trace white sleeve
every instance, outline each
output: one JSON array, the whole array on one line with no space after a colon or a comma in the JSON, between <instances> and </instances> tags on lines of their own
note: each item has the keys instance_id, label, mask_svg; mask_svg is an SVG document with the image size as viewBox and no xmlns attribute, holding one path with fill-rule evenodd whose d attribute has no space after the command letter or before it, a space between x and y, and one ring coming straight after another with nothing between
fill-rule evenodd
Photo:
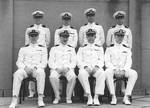
<instances>
[{"instance_id":1,"label":"white sleeve","mask_svg":"<svg viewBox=\"0 0 150 108\"><path fill-rule=\"evenodd\" d=\"M47 65L47 56L48 58L47 49L46 47L43 47L41 54L41 60L40 64L38 64L37 68L45 68Z\"/></svg>"},{"instance_id":2,"label":"white sleeve","mask_svg":"<svg viewBox=\"0 0 150 108\"><path fill-rule=\"evenodd\" d=\"M55 32L54 37L54 45L56 45L60 44L59 32L58 28Z\"/></svg>"},{"instance_id":3,"label":"white sleeve","mask_svg":"<svg viewBox=\"0 0 150 108\"><path fill-rule=\"evenodd\" d=\"M77 57L76 59L76 53L74 47L71 53L71 61L70 59L71 62L69 68L75 68L76 66L76 61Z\"/></svg>"},{"instance_id":4,"label":"white sleeve","mask_svg":"<svg viewBox=\"0 0 150 108\"><path fill-rule=\"evenodd\" d=\"M126 59L125 64L123 69L126 70L130 69L132 65L132 54L131 50L128 50L128 54Z\"/></svg>"},{"instance_id":5,"label":"white sleeve","mask_svg":"<svg viewBox=\"0 0 150 108\"><path fill-rule=\"evenodd\" d=\"M105 40L104 31L102 26L100 26L100 35L99 33L100 38L99 36L100 46L102 46L104 44Z\"/></svg>"},{"instance_id":6,"label":"white sleeve","mask_svg":"<svg viewBox=\"0 0 150 108\"><path fill-rule=\"evenodd\" d=\"M111 45L112 41L111 38L112 40L112 32L110 28L107 33L106 41L106 45L109 47Z\"/></svg>"},{"instance_id":7,"label":"white sleeve","mask_svg":"<svg viewBox=\"0 0 150 108\"><path fill-rule=\"evenodd\" d=\"M103 47L98 48L100 49L99 55L98 58L96 65L100 67L103 67L104 65L104 52Z\"/></svg>"},{"instance_id":8,"label":"white sleeve","mask_svg":"<svg viewBox=\"0 0 150 108\"><path fill-rule=\"evenodd\" d=\"M49 59L48 64L50 68L55 69L57 68L56 60L55 47L52 47L49 53Z\"/></svg>"},{"instance_id":9,"label":"white sleeve","mask_svg":"<svg viewBox=\"0 0 150 108\"><path fill-rule=\"evenodd\" d=\"M28 45L30 41L29 38L28 33L30 28L27 28L25 34L25 45Z\"/></svg>"},{"instance_id":10,"label":"white sleeve","mask_svg":"<svg viewBox=\"0 0 150 108\"><path fill-rule=\"evenodd\" d=\"M75 49L77 46L78 37L77 30L74 30L74 38L72 39L75 39L70 42L73 42L69 44L72 44Z\"/></svg>"},{"instance_id":11,"label":"white sleeve","mask_svg":"<svg viewBox=\"0 0 150 108\"><path fill-rule=\"evenodd\" d=\"M132 48L132 33L130 29L129 30L128 43L129 47Z\"/></svg>"},{"instance_id":12,"label":"white sleeve","mask_svg":"<svg viewBox=\"0 0 150 108\"><path fill-rule=\"evenodd\" d=\"M107 47L105 54L105 66L108 68L114 69L115 68L113 64L111 62L111 50L108 48Z\"/></svg>"},{"instance_id":13,"label":"white sleeve","mask_svg":"<svg viewBox=\"0 0 150 108\"><path fill-rule=\"evenodd\" d=\"M46 41L45 39L46 43L46 46L49 47L51 41L50 30L49 28L46 28Z\"/></svg>"},{"instance_id":14,"label":"white sleeve","mask_svg":"<svg viewBox=\"0 0 150 108\"><path fill-rule=\"evenodd\" d=\"M16 64L19 69L24 69L25 68L24 59L24 51L21 47L18 54L18 58Z\"/></svg>"},{"instance_id":15,"label":"white sleeve","mask_svg":"<svg viewBox=\"0 0 150 108\"><path fill-rule=\"evenodd\" d=\"M79 31L79 45L82 46L84 45L84 34L83 27L81 27Z\"/></svg>"}]
</instances>

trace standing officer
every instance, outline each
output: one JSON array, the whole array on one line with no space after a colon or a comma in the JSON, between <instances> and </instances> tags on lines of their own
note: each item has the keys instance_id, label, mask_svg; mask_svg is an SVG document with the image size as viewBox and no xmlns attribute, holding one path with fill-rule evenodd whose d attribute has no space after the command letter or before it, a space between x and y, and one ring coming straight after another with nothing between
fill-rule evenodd
<instances>
[{"instance_id":1,"label":"standing officer","mask_svg":"<svg viewBox=\"0 0 150 108\"><path fill-rule=\"evenodd\" d=\"M44 46L38 44L37 41L39 36L39 32L36 30L31 30L33 31L29 31L28 35L29 35L30 44L23 47L19 50L18 59L16 63L18 70L14 73L13 80L13 96L11 104L9 107L10 108L15 108L17 104L18 95L19 93L22 80L26 78L31 76L36 78L37 82L38 100L38 106L40 107L45 106L44 102L43 101L43 95L45 84L45 75L44 68L46 67L47 63L47 51L46 47L42 47Z\"/></svg>"},{"instance_id":2,"label":"standing officer","mask_svg":"<svg viewBox=\"0 0 150 108\"><path fill-rule=\"evenodd\" d=\"M76 67L76 56L75 49L68 45L67 44L69 36L70 35L68 31L67 30L63 30L65 31L60 32L59 36L60 38L60 44L51 48L49 60L49 67L51 68L50 81L52 85L55 95L55 101L54 99L53 104L58 104L60 99L59 86L59 77L63 75L64 76L65 76L68 82L67 86L66 95L66 102L68 103L72 103L71 97L72 95L76 80L76 76L74 72L74 68Z\"/></svg>"},{"instance_id":3,"label":"standing officer","mask_svg":"<svg viewBox=\"0 0 150 108\"><path fill-rule=\"evenodd\" d=\"M85 47L80 47L78 52L77 55L77 59L78 67L80 68L78 77L81 84L84 89L84 90L88 97L88 100L87 105L92 105L94 102L94 105L100 105L98 98L99 95L103 95L104 94L105 80L105 76L103 68L104 64L104 52L103 47L96 44L95 43L94 41L96 40L96 31L95 31L92 29L88 29L86 32L86 37L88 42L89 43L83 46ZM91 76L91 75L95 77L96 79L95 94L94 99L92 99L88 77Z\"/></svg>"},{"instance_id":4,"label":"standing officer","mask_svg":"<svg viewBox=\"0 0 150 108\"><path fill-rule=\"evenodd\" d=\"M62 27L61 27L55 31L55 45L57 45L61 44L59 35L60 33L61 32L65 30L67 30L69 33L69 39L67 44L73 47L74 48L76 48L78 39L77 30L70 26L72 15L72 14L68 12L63 12L65 13L61 13L61 15L60 15L62 19Z\"/></svg>"},{"instance_id":5,"label":"standing officer","mask_svg":"<svg viewBox=\"0 0 150 108\"><path fill-rule=\"evenodd\" d=\"M38 44L48 48L50 44L50 32L49 28L47 28L44 24L43 26L42 21L44 16L44 12L40 11L36 11L32 13L35 24L30 26L30 27L26 29L25 38L25 45L28 45L29 43L29 39L28 32L33 29L35 29L39 31L39 39L37 40ZM28 86L29 90L29 96L27 97L33 97L35 93L36 89L35 91L35 83L32 81L29 82L29 88Z\"/></svg>"},{"instance_id":6,"label":"standing officer","mask_svg":"<svg viewBox=\"0 0 150 108\"><path fill-rule=\"evenodd\" d=\"M89 29L94 29L96 31L96 35L95 44L100 45L98 46L102 46L104 44L105 40L103 27L95 22L96 9L92 8L88 8L90 9L87 9L84 13L87 19L88 23L81 27L79 31L79 42L80 46L85 46L83 45L88 44L86 36L86 31Z\"/></svg>"},{"instance_id":7,"label":"standing officer","mask_svg":"<svg viewBox=\"0 0 150 108\"><path fill-rule=\"evenodd\" d=\"M123 11L119 11L115 12L113 16L116 22L116 25L112 27L108 30L106 41L107 46L111 46L109 45L114 44L115 39L114 38L114 31L118 29L123 29L125 31L125 35L123 40L123 44L130 48L132 48L132 34L130 29L126 26L124 24L125 17L126 13Z\"/></svg>"},{"instance_id":8,"label":"standing officer","mask_svg":"<svg viewBox=\"0 0 150 108\"><path fill-rule=\"evenodd\" d=\"M126 34L126 30L125 32L124 29L122 29L114 31L114 37L115 41L114 46L112 46L106 49L105 56L105 64L107 69L106 70L106 74L108 86L110 90L110 94L112 95L112 99L111 104L115 105L117 102L116 95L115 95L114 78L113 80L114 76L117 78L124 77L128 78L127 85L125 90L125 94L123 100L124 104L130 105L131 103L128 98L131 96L132 91L138 76L136 71L132 69L131 68L132 64L132 60L131 56L132 54L131 49L124 45L123 41Z\"/></svg>"}]
</instances>

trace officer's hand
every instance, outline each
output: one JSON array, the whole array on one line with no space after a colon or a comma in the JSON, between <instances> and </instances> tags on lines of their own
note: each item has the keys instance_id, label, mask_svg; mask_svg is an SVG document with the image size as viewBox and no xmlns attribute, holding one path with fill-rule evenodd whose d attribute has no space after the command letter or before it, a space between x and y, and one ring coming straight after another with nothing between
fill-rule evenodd
<instances>
[{"instance_id":1,"label":"officer's hand","mask_svg":"<svg viewBox=\"0 0 150 108\"><path fill-rule=\"evenodd\" d=\"M89 67L85 67L85 69L90 75L92 72L92 71Z\"/></svg>"},{"instance_id":2,"label":"officer's hand","mask_svg":"<svg viewBox=\"0 0 150 108\"><path fill-rule=\"evenodd\" d=\"M120 70L120 74L122 78L125 76L125 70Z\"/></svg>"},{"instance_id":3,"label":"officer's hand","mask_svg":"<svg viewBox=\"0 0 150 108\"><path fill-rule=\"evenodd\" d=\"M120 78L121 77L120 70L118 69L114 69L115 76L116 78Z\"/></svg>"},{"instance_id":4,"label":"officer's hand","mask_svg":"<svg viewBox=\"0 0 150 108\"><path fill-rule=\"evenodd\" d=\"M98 71L99 67L97 66L95 66L92 71L93 75L94 74Z\"/></svg>"},{"instance_id":5,"label":"officer's hand","mask_svg":"<svg viewBox=\"0 0 150 108\"><path fill-rule=\"evenodd\" d=\"M58 68L56 68L56 72L57 70L58 74L61 74L62 73L62 69Z\"/></svg>"},{"instance_id":6,"label":"officer's hand","mask_svg":"<svg viewBox=\"0 0 150 108\"><path fill-rule=\"evenodd\" d=\"M71 69L68 68L64 68L64 72L66 73Z\"/></svg>"},{"instance_id":7,"label":"officer's hand","mask_svg":"<svg viewBox=\"0 0 150 108\"><path fill-rule=\"evenodd\" d=\"M33 69L27 66L26 65L24 69L28 76L32 75L33 71Z\"/></svg>"}]
</instances>

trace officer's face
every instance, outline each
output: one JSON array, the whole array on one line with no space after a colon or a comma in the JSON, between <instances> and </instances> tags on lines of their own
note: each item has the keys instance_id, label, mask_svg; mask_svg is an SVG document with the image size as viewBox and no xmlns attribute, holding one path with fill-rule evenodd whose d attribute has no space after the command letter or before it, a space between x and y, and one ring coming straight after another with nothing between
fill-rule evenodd
<instances>
[{"instance_id":1,"label":"officer's face","mask_svg":"<svg viewBox=\"0 0 150 108\"><path fill-rule=\"evenodd\" d=\"M87 36L88 43L90 43L90 44L94 43L96 36L95 35L93 36Z\"/></svg>"},{"instance_id":2,"label":"officer's face","mask_svg":"<svg viewBox=\"0 0 150 108\"><path fill-rule=\"evenodd\" d=\"M36 35L32 35L31 37L30 35L30 41L32 44L37 43L38 37L40 36Z\"/></svg>"},{"instance_id":3,"label":"officer's face","mask_svg":"<svg viewBox=\"0 0 150 108\"><path fill-rule=\"evenodd\" d=\"M40 24L42 23L42 18L34 18L35 24L39 25Z\"/></svg>"},{"instance_id":4,"label":"officer's face","mask_svg":"<svg viewBox=\"0 0 150 108\"><path fill-rule=\"evenodd\" d=\"M68 41L68 39L69 38L60 36L60 42L64 45L66 45Z\"/></svg>"},{"instance_id":5,"label":"officer's face","mask_svg":"<svg viewBox=\"0 0 150 108\"><path fill-rule=\"evenodd\" d=\"M62 20L63 25L67 25L65 26L70 25L71 20Z\"/></svg>"},{"instance_id":6,"label":"officer's face","mask_svg":"<svg viewBox=\"0 0 150 108\"><path fill-rule=\"evenodd\" d=\"M121 44L123 40L124 36L115 36L115 39L116 43Z\"/></svg>"},{"instance_id":7,"label":"officer's face","mask_svg":"<svg viewBox=\"0 0 150 108\"><path fill-rule=\"evenodd\" d=\"M94 22L95 18L95 16L87 16L88 23L89 22Z\"/></svg>"},{"instance_id":8,"label":"officer's face","mask_svg":"<svg viewBox=\"0 0 150 108\"><path fill-rule=\"evenodd\" d=\"M122 25L124 22L124 18L118 18L120 19L116 19L116 21L118 25Z\"/></svg>"}]
</instances>

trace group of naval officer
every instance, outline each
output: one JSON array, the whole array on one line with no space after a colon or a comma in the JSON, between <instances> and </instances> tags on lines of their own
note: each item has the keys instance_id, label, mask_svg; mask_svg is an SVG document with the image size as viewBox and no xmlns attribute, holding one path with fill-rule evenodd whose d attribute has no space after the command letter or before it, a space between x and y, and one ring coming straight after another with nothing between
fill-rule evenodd
<instances>
[{"instance_id":1,"label":"group of naval officer","mask_svg":"<svg viewBox=\"0 0 150 108\"><path fill-rule=\"evenodd\" d=\"M54 42L55 46L52 47L48 53L47 49L50 44L50 30L44 25L41 22L45 13L41 11L36 11L32 13L35 24L26 29L25 38L25 46L19 49L18 58L16 64L18 69L13 75L13 86L12 95L13 93L12 101L9 108L16 108L19 93L22 80L30 76L34 77L37 81L38 103L39 108L45 106L43 99L44 95L45 81L45 69L48 63L50 70L50 74L49 78L55 95L55 99L53 100L53 104L58 104L60 100L59 81L59 76L65 76L67 80L66 99L66 103L72 103L71 97L76 83L76 78L78 78L84 90L84 92L88 98L87 105L100 105L98 98L100 95L104 95L105 82L106 80L112 99L110 103L113 105L117 105L117 99L115 94L115 90L114 77L125 77L128 79L126 89L125 87L124 94L123 103L130 106L129 96L131 96L132 92L134 86L138 76L135 70L131 69L132 65L132 54L131 50L132 46L132 35L131 31L128 27L124 25L124 21L126 13L123 11L119 11L115 12L113 16L116 22L116 25L110 28L108 31L106 39L106 43L107 47L105 52L103 46L105 40L103 27L95 22L96 9L92 8L88 8L84 13L87 19L88 23L81 27L79 31L79 37L76 29L74 29L71 25L72 14L68 12L61 13L62 22L62 26L55 31L54 38ZM96 77L95 94L93 98L91 95L90 86L88 78L90 76ZM35 85L33 82L29 82L29 97L33 96L35 92ZM79 69L79 75L77 77L74 70L77 65ZM80 46L76 54L75 50L78 40ZM106 68L104 71L104 64ZM49 57L47 56L49 52Z\"/></svg>"}]
</instances>

